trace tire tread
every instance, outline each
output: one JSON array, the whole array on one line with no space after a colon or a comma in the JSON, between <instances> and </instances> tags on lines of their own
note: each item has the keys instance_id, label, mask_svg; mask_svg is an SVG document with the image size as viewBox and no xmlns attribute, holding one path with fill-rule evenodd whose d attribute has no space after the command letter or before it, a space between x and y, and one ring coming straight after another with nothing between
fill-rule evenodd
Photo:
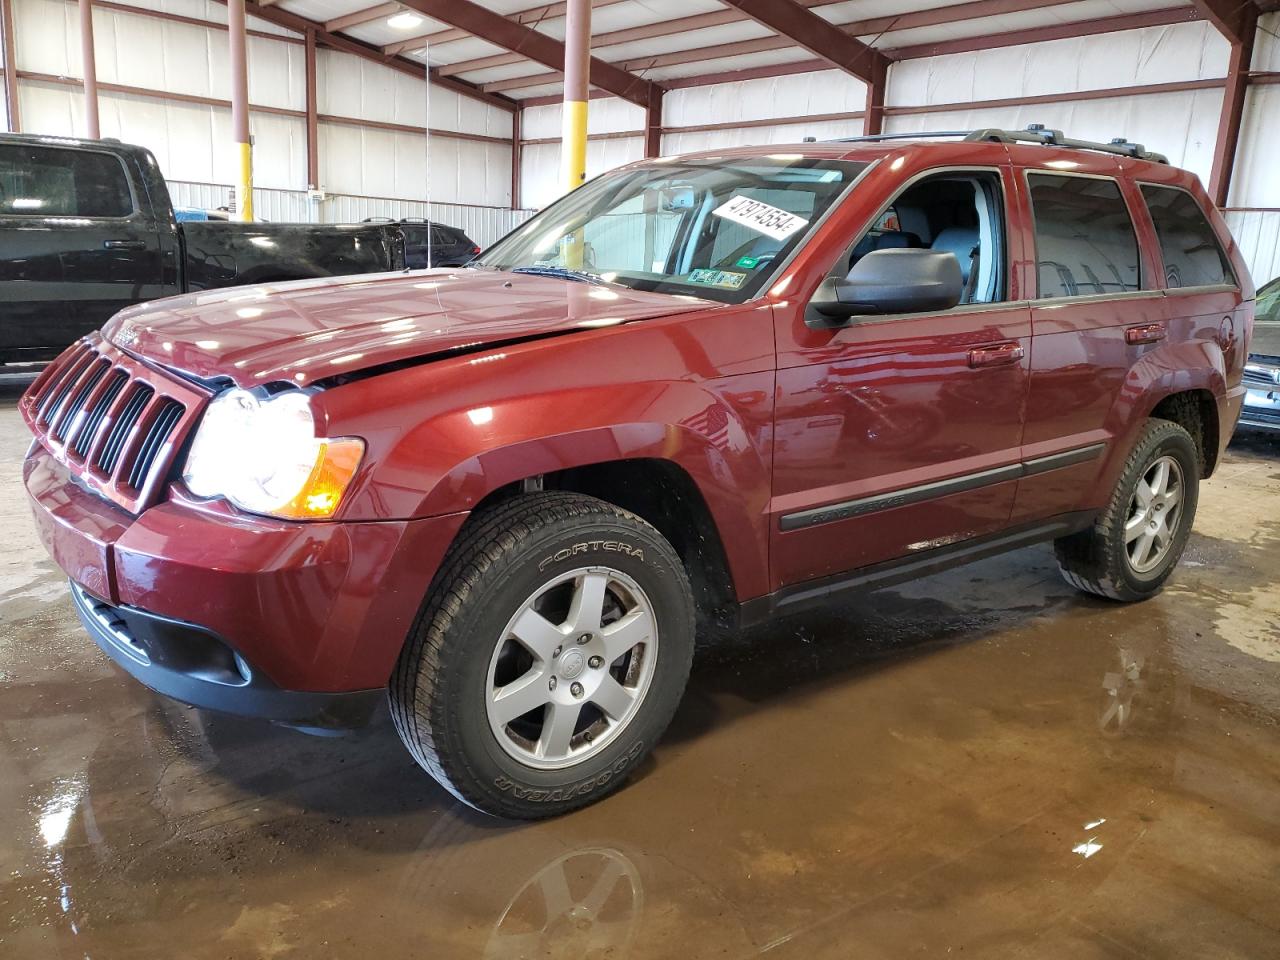
<instances>
[{"instance_id":1,"label":"tire tread","mask_svg":"<svg viewBox=\"0 0 1280 960\"><path fill-rule=\"evenodd\" d=\"M1199 448L1184 428L1176 422L1154 418L1147 421L1124 462L1117 484L1106 507L1089 529L1054 541L1055 554L1061 574L1066 582L1077 590L1114 600L1128 602L1143 599L1150 594L1137 592L1127 584L1120 565L1124 561L1108 548L1110 533L1115 527L1118 518L1127 512L1129 503L1128 478L1149 455L1150 450L1171 436L1183 436L1191 444L1199 459ZM1187 482L1195 482L1189 476Z\"/></svg>"},{"instance_id":2,"label":"tire tread","mask_svg":"<svg viewBox=\"0 0 1280 960\"><path fill-rule=\"evenodd\" d=\"M474 808L493 813L491 801L474 794L466 786L479 778L463 756L448 755L437 746L437 733L449 720L443 698L434 695L446 670L444 650L452 626L487 572L513 556L531 536L554 523L597 517L640 524L661 537L644 519L598 498L569 492L549 491L521 495L495 504L472 516L445 555L392 674L387 692L394 726L416 762L456 798ZM530 819L545 815L511 802L500 813L512 819ZM587 795L561 808L560 813L590 803L595 797Z\"/></svg>"}]
</instances>

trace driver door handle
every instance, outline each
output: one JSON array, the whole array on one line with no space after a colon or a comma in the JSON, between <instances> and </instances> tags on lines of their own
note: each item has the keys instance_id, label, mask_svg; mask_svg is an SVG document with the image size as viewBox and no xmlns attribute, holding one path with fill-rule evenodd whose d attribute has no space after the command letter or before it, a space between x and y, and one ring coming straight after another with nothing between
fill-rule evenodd
<instances>
[{"instance_id":1,"label":"driver door handle","mask_svg":"<svg viewBox=\"0 0 1280 960\"><path fill-rule=\"evenodd\" d=\"M119 239L104 241L103 245L105 249L128 250L142 250L146 248L148 242L139 239L131 240L124 240Z\"/></svg>"},{"instance_id":2,"label":"driver door handle","mask_svg":"<svg viewBox=\"0 0 1280 960\"><path fill-rule=\"evenodd\" d=\"M1018 363L1025 354L1022 345L1016 341L973 348L968 353L968 365L972 368L977 368L997 365Z\"/></svg>"}]
</instances>

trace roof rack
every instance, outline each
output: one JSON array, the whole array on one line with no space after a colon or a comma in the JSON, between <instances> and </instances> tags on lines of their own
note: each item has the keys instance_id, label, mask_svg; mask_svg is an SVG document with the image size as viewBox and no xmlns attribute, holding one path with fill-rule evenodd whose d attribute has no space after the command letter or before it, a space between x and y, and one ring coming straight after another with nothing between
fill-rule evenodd
<instances>
[{"instance_id":1,"label":"roof rack","mask_svg":"<svg viewBox=\"0 0 1280 960\"><path fill-rule=\"evenodd\" d=\"M1073 139L1064 136L1062 131L1046 127L1042 124L1031 124L1024 130L1005 130L997 128L986 128L963 131L929 131L883 134L836 139L829 142L877 142L890 140L953 137L972 142L1027 143L1094 151L1118 155L1165 164L1170 163L1165 155L1148 150L1141 144L1133 143L1124 138L1116 138L1107 143Z\"/></svg>"}]
</instances>

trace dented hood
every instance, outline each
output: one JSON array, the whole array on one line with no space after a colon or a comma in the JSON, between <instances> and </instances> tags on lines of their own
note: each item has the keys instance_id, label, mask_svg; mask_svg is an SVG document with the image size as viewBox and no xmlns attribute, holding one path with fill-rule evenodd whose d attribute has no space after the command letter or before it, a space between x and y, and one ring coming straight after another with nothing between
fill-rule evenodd
<instances>
[{"instance_id":1,"label":"dented hood","mask_svg":"<svg viewBox=\"0 0 1280 960\"><path fill-rule=\"evenodd\" d=\"M711 307L710 301L537 276L466 269L419 271L272 284L196 293L125 309L104 326L104 337L124 350L201 379L228 377L244 388L277 380L305 384L374 366L530 338L610 326L631 321Z\"/></svg>"}]
</instances>

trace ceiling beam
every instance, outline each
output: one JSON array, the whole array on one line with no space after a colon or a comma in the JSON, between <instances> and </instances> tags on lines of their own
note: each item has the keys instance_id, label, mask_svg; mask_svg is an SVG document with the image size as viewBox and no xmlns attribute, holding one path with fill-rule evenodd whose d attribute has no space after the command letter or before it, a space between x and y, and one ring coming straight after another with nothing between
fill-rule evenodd
<instances>
[{"instance_id":1,"label":"ceiling beam","mask_svg":"<svg viewBox=\"0 0 1280 960\"><path fill-rule=\"evenodd\" d=\"M964 3L837 24L840 30L854 36L879 36L891 31L938 25L1078 2L1078 0L972 0ZM675 35L748 19L739 10L729 9L647 24L596 35L592 39L593 50L624 43ZM794 46L794 42L786 37L771 36L739 42L744 48L734 51L732 43L675 51L627 61L619 65L628 71L693 62L744 53L770 51ZM525 59L517 54L505 53L443 65L440 74L450 76L517 63ZM800 0L806 6L823 6L843 0Z\"/></svg>"},{"instance_id":2,"label":"ceiling beam","mask_svg":"<svg viewBox=\"0 0 1280 960\"><path fill-rule=\"evenodd\" d=\"M323 26L326 31L336 32L391 16L398 12L401 8L400 4L392 0L370 7L364 8L324 22Z\"/></svg>"},{"instance_id":3,"label":"ceiling beam","mask_svg":"<svg viewBox=\"0 0 1280 960\"><path fill-rule=\"evenodd\" d=\"M1135 14L1126 14L1017 30L989 35L886 49L885 54L892 60L915 59L998 48L1059 39L1067 39L1148 27L1198 21L1201 17L1197 9L1191 6L1182 6L1148 11Z\"/></svg>"},{"instance_id":4,"label":"ceiling beam","mask_svg":"<svg viewBox=\"0 0 1280 960\"><path fill-rule=\"evenodd\" d=\"M406 58L385 56L377 47L352 38L325 30L322 24L275 6L263 6L257 2L246 5L248 14L305 35L308 29L315 31L316 42L323 46L383 65L420 80L429 71L432 82L442 88L511 112L518 106L508 97L486 92L472 84L452 77L439 77L434 70L427 71L426 65Z\"/></svg>"},{"instance_id":5,"label":"ceiling beam","mask_svg":"<svg viewBox=\"0 0 1280 960\"><path fill-rule=\"evenodd\" d=\"M970 52L1051 40L1071 38L1199 20L1201 15L1194 8L1187 6L1053 25L941 42L883 49L883 53L891 60L909 60L947 54ZM675 89L807 73L829 69L829 64L816 58L677 78L665 78L661 83L669 89ZM535 101L523 101L527 107Z\"/></svg>"},{"instance_id":6,"label":"ceiling beam","mask_svg":"<svg viewBox=\"0 0 1280 960\"><path fill-rule=\"evenodd\" d=\"M1203 19L1207 20L1231 43L1241 43L1245 38L1246 30L1252 32L1256 23L1257 9L1252 0L1191 0Z\"/></svg>"},{"instance_id":7,"label":"ceiling beam","mask_svg":"<svg viewBox=\"0 0 1280 960\"><path fill-rule=\"evenodd\" d=\"M410 38L387 45L383 49L385 53L397 54L440 44L468 38L473 35L464 29L452 28ZM535 26L547 20L565 17L566 2L555 2L545 4L508 14L506 18L521 25ZM628 0L593 0L593 10L619 3Z\"/></svg>"},{"instance_id":8,"label":"ceiling beam","mask_svg":"<svg viewBox=\"0 0 1280 960\"><path fill-rule=\"evenodd\" d=\"M556 71L562 70L565 62L565 45L559 40L511 20L469 0L403 0L404 5L434 19L466 31L473 36L522 55ZM653 83L593 56L590 60L588 80L590 84L630 102L646 107L651 101Z\"/></svg>"},{"instance_id":9,"label":"ceiling beam","mask_svg":"<svg viewBox=\"0 0 1280 960\"><path fill-rule=\"evenodd\" d=\"M869 84L882 66L883 54L837 27L793 0L721 0L781 36L787 38L833 66Z\"/></svg>"}]
</instances>

